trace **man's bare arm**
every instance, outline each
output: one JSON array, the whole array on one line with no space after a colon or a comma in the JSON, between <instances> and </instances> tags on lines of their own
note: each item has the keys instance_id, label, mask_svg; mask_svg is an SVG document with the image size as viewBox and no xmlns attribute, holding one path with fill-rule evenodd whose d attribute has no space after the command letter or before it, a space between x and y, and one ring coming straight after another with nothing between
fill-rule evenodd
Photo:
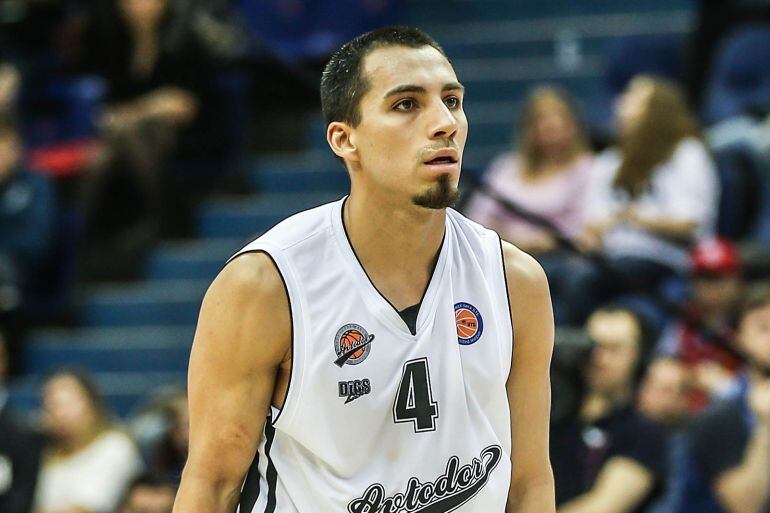
<instances>
[{"instance_id":1,"label":"man's bare arm","mask_svg":"<svg viewBox=\"0 0 770 513\"><path fill-rule=\"evenodd\" d=\"M291 342L291 324L288 300L282 280L270 257L262 253L241 255L226 266L210 287L204 299L194 340L189 369L190 431L190 450L174 508L174 513L233 513L236 509L243 481L256 452L273 394L277 370L282 361L289 357Z\"/></svg>"},{"instance_id":2,"label":"man's bare arm","mask_svg":"<svg viewBox=\"0 0 770 513\"><path fill-rule=\"evenodd\" d=\"M554 340L554 322L547 279L541 267L533 258L507 243L503 242L503 249L508 289L510 293L510 307L515 335L512 365L507 387L511 418L512 448L512 474L507 509L507 513L553 513L555 509L554 479L550 463L548 443L551 395L549 370Z\"/></svg>"},{"instance_id":3,"label":"man's bare arm","mask_svg":"<svg viewBox=\"0 0 770 513\"><path fill-rule=\"evenodd\" d=\"M739 465L724 472L717 476L712 485L718 499L723 507L731 513L757 513L762 511L768 497L768 485L770 485L770 467L767 463L770 459L770 378L752 383L749 393L749 404L756 420L754 428L744 452L742 461Z\"/></svg>"},{"instance_id":4,"label":"man's bare arm","mask_svg":"<svg viewBox=\"0 0 770 513\"><path fill-rule=\"evenodd\" d=\"M564 504L559 508L558 513L626 513L636 508L647 495L654 485L653 475L643 466L630 458L615 457L608 460L603 466L592 488L587 492Z\"/></svg>"}]
</instances>

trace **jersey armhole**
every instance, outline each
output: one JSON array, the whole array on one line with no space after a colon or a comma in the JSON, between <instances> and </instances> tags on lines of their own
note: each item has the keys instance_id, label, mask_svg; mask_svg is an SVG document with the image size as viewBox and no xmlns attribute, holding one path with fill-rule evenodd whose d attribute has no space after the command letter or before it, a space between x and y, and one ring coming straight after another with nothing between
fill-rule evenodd
<instances>
[{"instance_id":1,"label":"jersey armhole","mask_svg":"<svg viewBox=\"0 0 770 513\"><path fill-rule=\"evenodd\" d=\"M297 392L293 390L298 387L296 383L301 375L297 366L302 364L304 360L297 350L298 345L296 342L302 316L295 315L297 308L296 304L299 300L299 291L289 285L293 280L287 280L286 274L291 275L291 271L288 262L283 258L279 250L270 248L265 245L260 245L256 247L246 247L229 258L225 266L241 255L252 253L262 253L270 259L278 272L282 282L288 303L291 328L291 362L289 379L280 410L272 404L271 396L270 413L271 425L276 426L280 419L284 419L282 424L288 423L291 413L284 415L285 410L291 411L292 398Z\"/></svg>"},{"instance_id":2,"label":"jersey armhole","mask_svg":"<svg viewBox=\"0 0 770 513\"><path fill-rule=\"evenodd\" d=\"M506 305L506 310L508 313L508 317L510 329L510 356L504 364L504 369L508 370L504 374L507 382L509 377L512 364L512 360L515 348L515 329L510 307L511 302L506 269L505 256L502 238L497 234L499 253L502 275L502 285L505 291Z\"/></svg>"}]
</instances>

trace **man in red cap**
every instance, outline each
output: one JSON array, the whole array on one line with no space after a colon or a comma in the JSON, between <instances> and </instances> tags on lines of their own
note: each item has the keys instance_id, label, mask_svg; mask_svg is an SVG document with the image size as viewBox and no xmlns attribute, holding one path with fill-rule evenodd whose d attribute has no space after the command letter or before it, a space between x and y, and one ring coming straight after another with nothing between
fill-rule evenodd
<instances>
[{"instance_id":1,"label":"man in red cap","mask_svg":"<svg viewBox=\"0 0 770 513\"><path fill-rule=\"evenodd\" d=\"M741 366L741 361L732 347L735 311L743 287L740 256L736 245L722 237L700 241L691 252L691 277L692 295L676 322L664 333L660 343L662 352L680 359L692 373L692 384L689 402L691 411L697 412L703 409L713 397L728 393L735 383L735 376Z\"/></svg>"}]
</instances>

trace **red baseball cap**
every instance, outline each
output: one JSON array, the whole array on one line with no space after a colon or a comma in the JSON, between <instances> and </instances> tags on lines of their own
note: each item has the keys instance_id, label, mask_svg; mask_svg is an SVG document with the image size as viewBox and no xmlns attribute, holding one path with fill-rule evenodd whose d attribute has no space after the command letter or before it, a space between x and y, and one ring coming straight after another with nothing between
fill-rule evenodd
<instances>
[{"instance_id":1,"label":"red baseball cap","mask_svg":"<svg viewBox=\"0 0 770 513\"><path fill-rule=\"evenodd\" d=\"M723 238L716 237L702 240L697 243L692 250L691 255L691 264L693 274L700 275L733 275L740 274L741 270L741 259L737 246L732 242Z\"/></svg>"}]
</instances>

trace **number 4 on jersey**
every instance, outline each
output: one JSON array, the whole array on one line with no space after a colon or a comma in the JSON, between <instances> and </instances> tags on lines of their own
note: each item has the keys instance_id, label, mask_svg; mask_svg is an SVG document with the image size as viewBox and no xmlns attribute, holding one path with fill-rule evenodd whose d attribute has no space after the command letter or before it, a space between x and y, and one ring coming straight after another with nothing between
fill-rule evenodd
<instances>
[{"instance_id":1,"label":"number 4 on jersey","mask_svg":"<svg viewBox=\"0 0 770 513\"><path fill-rule=\"evenodd\" d=\"M433 400L427 358L422 358L408 361L405 363L401 380L394 405L394 419L395 423L413 422L415 432L435 431L436 427L436 420L438 416L438 404Z\"/></svg>"}]
</instances>

